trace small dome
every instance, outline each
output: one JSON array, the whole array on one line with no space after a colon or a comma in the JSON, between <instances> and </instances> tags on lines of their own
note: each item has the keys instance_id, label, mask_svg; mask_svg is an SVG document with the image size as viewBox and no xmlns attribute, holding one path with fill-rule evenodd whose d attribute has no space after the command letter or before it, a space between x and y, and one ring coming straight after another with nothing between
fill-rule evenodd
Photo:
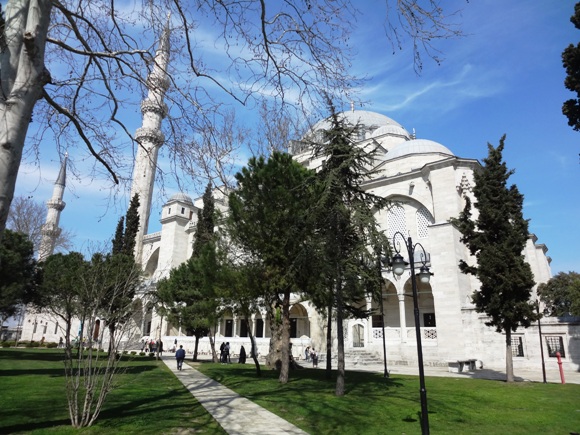
<instances>
[{"instance_id":1,"label":"small dome","mask_svg":"<svg viewBox=\"0 0 580 435\"><path fill-rule=\"evenodd\" d=\"M434 141L423 139L416 139L414 140L406 141L394 147L387 155L387 160L389 160L404 156L416 154L443 154L451 156L455 155L446 147Z\"/></svg>"},{"instance_id":2,"label":"small dome","mask_svg":"<svg viewBox=\"0 0 580 435\"><path fill-rule=\"evenodd\" d=\"M173 202L173 201L177 202L188 203L193 204L191 197L181 192L175 194L171 196L168 202Z\"/></svg>"},{"instance_id":3,"label":"small dome","mask_svg":"<svg viewBox=\"0 0 580 435\"><path fill-rule=\"evenodd\" d=\"M410 135L403 127L395 125L385 125L387 126L382 126L377 129L373 131L370 137L373 138L385 135L393 135L402 136L410 140Z\"/></svg>"}]
</instances>

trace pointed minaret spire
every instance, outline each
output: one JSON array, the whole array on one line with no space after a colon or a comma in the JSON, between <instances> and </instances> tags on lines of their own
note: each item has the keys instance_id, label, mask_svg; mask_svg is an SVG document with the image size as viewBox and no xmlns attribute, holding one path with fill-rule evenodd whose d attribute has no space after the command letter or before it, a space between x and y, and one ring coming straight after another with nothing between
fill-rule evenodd
<instances>
[{"instance_id":1,"label":"pointed minaret spire","mask_svg":"<svg viewBox=\"0 0 580 435\"><path fill-rule=\"evenodd\" d=\"M42 238L38 254L38 262L45 260L48 256L52 255L55 247L56 241L61 232L59 226L60 214L67 204L63 200L64 192L66 185L66 169L68 154L66 152L58 176L54 186L52 198L46 203L48 208L46 220L41 230Z\"/></svg>"},{"instance_id":2,"label":"pointed minaret spire","mask_svg":"<svg viewBox=\"0 0 580 435\"><path fill-rule=\"evenodd\" d=\"M139 229L136 237L135 254L136 262L141 263L143 238L147 232L159 149L163 144L165 139L161 130L162 120L167 115L168 109L163 100L169 85L169 80L167 72L170 48L169 41L170 31L168 18L167 24L164 30L155 56L153 69L147 79L148 93L147 98L141 102L141 110L143 117L142 127L136 130L135 138L139 145L134 168L132 187L130 199L139 194Z\"/></svg>"}]
</instances>

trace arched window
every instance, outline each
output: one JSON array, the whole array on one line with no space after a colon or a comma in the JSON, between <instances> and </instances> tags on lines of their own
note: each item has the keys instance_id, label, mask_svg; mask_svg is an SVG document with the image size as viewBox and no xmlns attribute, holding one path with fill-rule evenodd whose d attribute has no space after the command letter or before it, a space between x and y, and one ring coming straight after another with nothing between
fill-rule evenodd
<instances>
[{"instance_id":1,"label":"arched window","mask_svg":"<svg viewBox=\"0 0 580 435\"><path fill-rule=\"evenodd\" d=\"M391 241L393 237L397 231L401 233L405 236L407 235L406 223L405 216L405 212L404 208L400 205L395 204L388 209L387 216L387 224L388 236Z\"/></svg>"},{"instance_id":2,"label":"arched window","mask_svg":"<svg viewBox=\"0 0 580 435\"><path fill-rule=\"evenodd\" d=\"M431 214L427 208L423 206L417 210L416 215L417 234L418 238L428 238L428 227L434 223L434 220Z\"/></svg>"}]
</instances>

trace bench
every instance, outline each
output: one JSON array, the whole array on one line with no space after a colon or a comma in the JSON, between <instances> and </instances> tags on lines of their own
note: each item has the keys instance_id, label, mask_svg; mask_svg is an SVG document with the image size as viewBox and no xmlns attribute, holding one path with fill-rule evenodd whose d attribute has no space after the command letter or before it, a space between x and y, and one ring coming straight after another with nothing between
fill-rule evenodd
<instances>
[{"instance_id":1,"label":"bench","mask_svg":"<svg viewBox=\"0 0 580 435\"><path fill-rule=\"evenodd\" d=\"M456 360L451 360L447 361L448 367L449 372L456 373L460 373L464 371L472 371L476 370L476 359L458 359Z\"/></svg>"}]
</instances>

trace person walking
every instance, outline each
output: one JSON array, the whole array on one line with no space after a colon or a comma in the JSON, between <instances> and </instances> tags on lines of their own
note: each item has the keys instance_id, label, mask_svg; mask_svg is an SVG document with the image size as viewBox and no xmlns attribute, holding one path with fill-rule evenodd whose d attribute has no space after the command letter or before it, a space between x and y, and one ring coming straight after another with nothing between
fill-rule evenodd
<instances>
[{"instance_id":1,"label":"person walking","mask_svg":"<svg viewBox=\"0 0 580 435\"><path fill-rule=\"evenodd\" d=\"M185 358L186 354L185 350L184 350L182 345L179 346L181 347L177 350L175 355L177 363L177 368L178 370L182 370L182 365Z\"/></svg>"}]
</instances>

